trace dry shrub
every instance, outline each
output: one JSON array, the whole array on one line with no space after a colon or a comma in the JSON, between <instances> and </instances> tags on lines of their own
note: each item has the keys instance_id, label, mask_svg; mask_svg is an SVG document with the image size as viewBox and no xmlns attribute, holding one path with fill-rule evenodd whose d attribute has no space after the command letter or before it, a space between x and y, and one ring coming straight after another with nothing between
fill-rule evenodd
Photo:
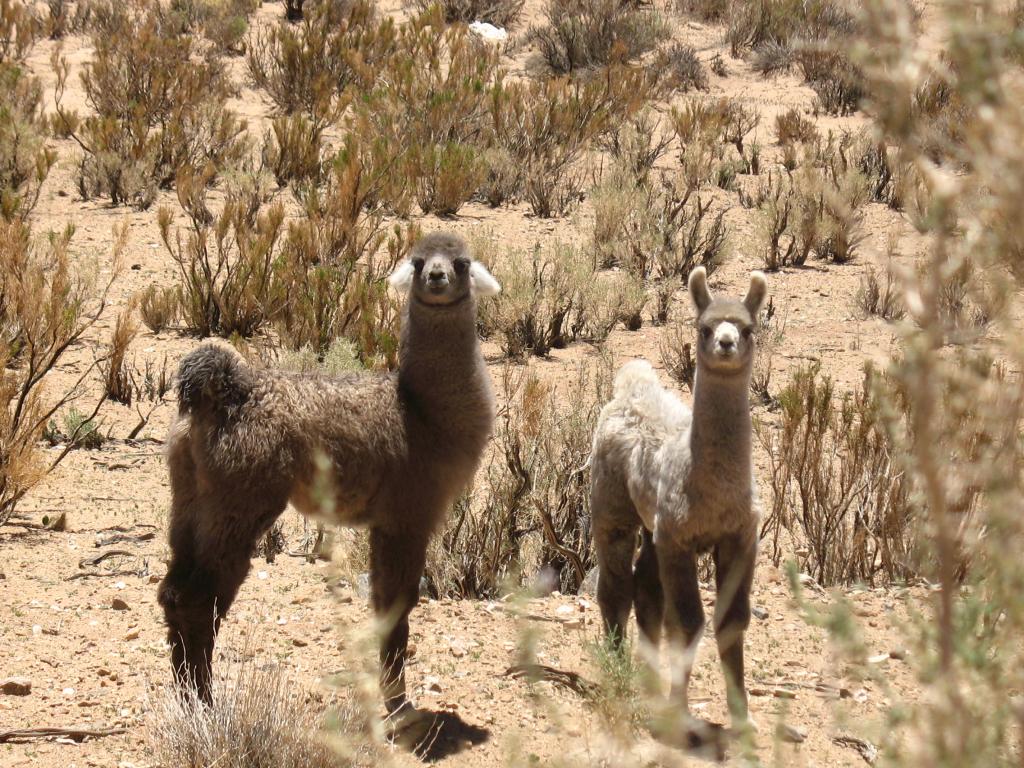
<instances>
[{"instance_id":1,"label":"dry shrub","mask_svg":"<svg viewBox=\"0 0 1024 768\"><path fill-rule=\"evenodd\" d=\"M820 134L814 122L800 114L794 107L784 113L777 115L775 123L778 143L782 145L797 143L812 143L820 139Z\"/></svg>"},{"instance_id":2,"label":"dry shrub","mask_svg":"<svg viewBox=\"0 0 1024 768\"><path fill-rule=\"evenodd\" d=\"M522 181L522 172L515 159L506 148L498 146L485 150L481 156L486 170L482 181L479 186L478 193L488 205L494 208L516 200L520 192Z\"/></svg>"},{"instance_id":3,"label":"dry shrub","mask_svg":"<svg viewBox=\"0 0 1024 768\"><path fill-rule=\"evenodd\" d=\"M485 334L497 333L503 353L511 358L520 358L529 353L540 356L547 355L552 348L561 348L583 335L593 326L597 304L595 300L595 273L593 263L582 251L563 243L546 248L536 245L530 255L516 254L505 262L510 266L497 269L496 275L502 285L502 292L489 308L481 308L481 325Z\"/></svg>"},{"instance_id":4,"label":"dry shrub","mask_svg":"<svg viewBox=\"0 0 1024 768\"><path fill-rule=\"evenodd\" d=\"M675 5L678 11L684 14L696 16L700 20L708 22L720 22L727 18L731 10L732 0L676 0Z\"/></svg>"},{"instance_id":5,"label":"dry shrub","mask_svg":"<svg viewBox=\"0 0 1024 768\"><path fill-rule=\"evenodd\" d=\"M672 140L672 136L661 130L661 123L655 110L645 109L627 120L615 123L600 140L601 147L610 153L614 160L615 164L630 171L637 184L646 183L650 172L659 159L665 155Z\"/></svg>"},{"instance_id":6,"label":"dry shrub","mask_svg":"<svg viewBox=\"0 0 1024 768\"><path fill-rule=\"evenodd\" d=\"M680 286L695 267L703 265L712 273L723 260L727 243L723 209L713 213L710 202L702 198L681 174L662 173L654 183L636 184L620 168L611 172L594 193L595 221L592 241L597 261L604 266L620 266L640 280L652 279ZM656 315L659 322L667 318L667 306Z\"/></svg>"},{"instance_id":7,"label":"dry shrub","mask_svg":"<svg viewBox=\"0 0 1024 768\"><path fill-rule=\"evenodd\" d=\"M213 704L209 706L197 698L195 690L166 686L148 693L151 714L147 736L154 759L163 766L216 766L224 768L257 768L265 765L280 768L344 768L358 763L340 757L321 732L330 706L320 694L305 691L284 675L277 664L260 664L250 657L233 663L218 663L213 682ZM361 730L354 711L347 706L330 715L339 731L338 738L345 738L347 730ZM359 741L366 741L365 735L359 735Z\"/></svg>"},{"instance_id":8,"label":"dry shrub","mask_svg":"<svg viewBox=\"0 0 1024 768\"><path fill-rule=\"evenodd\" d=\"M657 89L656 77L645 70L626 66L612 66L599 75L584 79L555 78L543 81L498 83L492 91L491 114L496 142L510 153L522 169L523 193L535 214L542 217L563 214L580 200L584 184L583 174L576 163L594 141L612 127L640 111Z\"/></svg>"},{"instance_id":9,"label":"dry shrub","mask_svg":"<svg viewBox=\"0 0 1024 768\"><path fill-rule=\"evenodd\" d=\"M914 573L915 522L909 487L882 422L871 372L867 372L861 389L840 398L835 394L833 382L814 365L798 369L778 397L781 408L781 425L776 429L758 422L755 430L770 460L766 478L771 490L771 504L762 524L761 535L769 541L773 560L777 565L783 556L784 531L809 552L804 568L821 585L903 580Z\"/></svg>"},{"instance_id":10,"label":"dry shrub","mask_svg":"<svg viewBox=\"0 0 1024 768\"><path fill-rule=\"evenodd\" d=\"M400 30L396 50L388 60L377 87L359 107L375 134L404 152L396 166L396 188L410 186L423 212L450 216L477 193L488 172L481 153L490 143L489 90L497 74L499 52L460 25L446 26L437 7L413 19ZM400 211L402 206L391 200L392 206Z\"/></svg>"},{"instance_id":11,"label":"dry shrub","mask_svg":"<svg viewBox=\"0 0 1024 768\"><path fill-rule=\"evenodd\" d=\"M39 31L39 26L31 4L14 0L0 0L0 63L10 63L23 60L36 41Z\"/></svg>"},{"instance_id":12,"label":"dry shrub","mask_svg":"<svg viewBox=\"0 0 1024 768\"><path fill-rule=\"evenodd\" d=\"M178 289L178 302L186 328L201 336L250 336L259 331L274 314L272 283L275 248L283 230L284 208L279 202L262 212L242 197L229 193L219 214L214 216L206 207L206 185L209 177L186 170L179 174L177 183L179 201L188 221L187 230L178 229L172 233L173 213L169 207L160 207L158 218L162 241L178 267L181 280Z\"/></svg>"},{"instance_id":13,"label":"dry shrub","mask_svg":"<svg viewBox=\"0 0 1024 768\"><path fill-rule=\"evenodd\" d=\"M264 138L262 154L264 164L273 175L278 185L282 187L292 183L319 183L323 172L323 127L300 113L278 116L272 121L271 129Z\"/></svg>"},{"instance_id":14,"label":"dry shrub","mask_svg":"<svg viewBox=\"0 0 1024 768\"><path fill-rule=\"evenodd\" d=\"M351 2L316 2L303 14L301 23L297 25L282 21L251 36L248 45L247 62L249 74L254 85L265 90L279 111L287 115L302 111L319 129L334 120L347 104L346 93L350 86L364 88L373 84L379 68L394 49L396 30L391 18L379 18L372 0L351 0Z\"/></svg>"},{"instance_id":15,"label":"dry shrub","mask_svg":"<svg viewBox=\"0 0 1024 768\"><path fill-rule=\"evenodd\" d=\"M868 180L855 168L844 160L840 162L829 154L823 161L825 165L806 165L792 175L771 174L758 193L761 218L760 242L766 269L772 271L784 266L804 264L810 256L836 263L844 263L854 259L865 236L862 228L863 208L868 196Z\"/></svg>"},{"instance_id":16,"label":"dry shrub","mask_svg":"<svg viewBox=\"0 0 1024 768\"><path fill-rule=\"evenodd\" d=\"M37 202L42 184L56 160L56 153L45 146L46 122L42 106L42 85L38 78L31 75L19 65L0 59L0 218L9 221L15 218L25 219L31 212ZM5 31L0 27L0 36Z\"/></svg>"},{"instance_id":17,"label":"dry shrub","mask_svg":"<svg viewBox=\"0 0 1024 768\"><path fill-rule=\"evenodd\" d=\"M138 332L138 324L134 317L135 303L130 301L128 306L118 314L110 339L104 361L101 365L101 371L104 377L104 394L106 398L130 406L134 392L132 375L127 357L128 349Z\"/></svg>"},{"instance_id":18,"label":"dry shrub","mask_svg":"<svg viewBox=\"0 0 1024 768\"><path fill-rule=\"evenodd\" d=\"M757 2L738 3L730 21L728 38L734 56L753 51L756 68L766 74L789 68L795 62L801 69L805 79L818 95L821 107L828 113L847 114L857 109L864 95L864 75L848 56L859 29L855 17L843 4L834 0L814 0L810 3L799 0L761 0Z\"/></svg>"},{"instance_id":19,"label":"dry shrub","mask_svg":"<svg viewBox=\"0 0 1024 768\"><path fill-rule=\"evenodd\" d=\"M86 101L95 113L81 119L77 130L70 131L73 115L63 120L84 154L78 169L78 186L83 198L106 196L114 203L146 208L153 202L157 188L170 188L179 169L187 166L220 169L238 161L248 149L242 135L246 126L225 104L233 89L223 65L203 52L192 36L178 34L158 5L109 6L104 22L97 25L91 39L96 52L81 74ZM57 75L56 101L58 116L65 117L61 104L69 72L67 60L56 50L52 59Z\"/></svg>"},{"instance_id":20,"label":"dry shrub","mask_svg":"<svg viewBox=\"0 0 1024 768\"><path fill-rule=\"evenodd\" d=\"M421 12L426 12L434 6L439 5L446 23L483 21L501 28L510 29L517 25L523 10L524 0L441 0L438 4L437 0L414 0L413 5Z\"/></svg>"},{"instance_id":21,"label":"dry shrub","mask_svg":"<svg viewBox=\"0 0 1024 768\"><path fill-rule=\"evenodd\" d=\"M244 53L246 36L249 24L249 17L259 5L259 0L171 0L170 7L171 12L179 17L183 33L199 32L220 51L233 54Z\"/></svg>"},{"instance_id":22,"label":"dry shrub","mask_svg":"<svg viewBox=\"0 0 1024 768\"><path fill-rule=\"evenodd\" d=\"M531 28L530 37L551 69L557 73L568 73L580 69L629 60L651 50L669 36L668 25L657 11L639 4L620 0L547 0L544 10L547 25Z\"/></svg>"},{"instance_id":23,"label":"dry shrub","mask_svg":"<svg viewBox=\"0 0 1024 768\"><path fill-rule=\"evenodd\" d=\"M493 597L520 580L532 580L545 571L555 574L559 589L566 593L575 592L594 563L590 528L589 487L586 466L598 413L611 392L611 359L602 357L593 365L580 364L570 382L557 389L527 369L507 366L502 375L501 400L507 403L496 424L495 453L489 464L478 473L475 489L458 500L442 534L435 539L428 554L427 575L434 593L462 597Z\"/></svg>"},{"instance_id":24,"label":"dry shrub","mask_svg":"<svg viewBox=\"0 0 1024 768\"><path fill-rule=\"evenodd\" d=\"M666 327L659 345L659 350L662 363L667 373L677 382L692 392L696 367L693 352L694 330L692 324L676 322Z\"/></svg>"},{"instance_id":25,"label":"dry shrub","mask_svg":"<svg viewBox=\"0 0 1024 768\"><path fill-rule=\"evenodd\" d=\"M659 57L658 65L667 69L666 85L674 91L685 92L693 89L704 91L709 89L708 77L703 65L697 56L696 51L692 46L677 43L672 46Z\"/></svg>"},{"instance_id":26,"label":"dry shrub","mask_svg":"<svg viewBox=\"0 0 1024 768\"><path fill-rule=\"evenodd\" d=\"M72 433L68 445L54 456L45 457L39 450L39 442L48 423L60 409L82 395L82 387L99 361L93 363L55 394L47 395L43 382L61 363L67 350L78 343L105 312L110 285L120 272L127 229L118 229L110 281L100 287L72 268L69 250L73 231L70 227L41 241L35 241L29 228L24 222L0 220L0 405L0 524L10 519L24 495L64 458L82 432L81 427ZM90 421L99 409L99 402L83 422Z\"/></svg>"},{"instance_id":27,"label":"dry shrub","mask_svg":"<svg viewBox=\"0 0 1024 768\"><path fill-rule=\"evenodd\" d=\"M878 272L873 266L869 265L859 284L855 297L855 305L867 316L877 316L888 321L903 319L905 312L900 287L889 270L883 270L880 277Z\"/></svg>"},{"instance_id":28,"label":"dry shrub","mask_svg":"<svg viewBox=\"0 0 1024 768\"><path fill-rule=\"evenodd\" d=\"M397 359L397 309L386 289L385 279L408 250L417 235L416 227L394 228L388 237L378 199L389 180L390 168L375 146L362 141L352 132L331 164L327 183L323 189L310 189L303 200L303 216L290 222L274 270L274 296L278 308L274 322L284 347L294 350L309 347L322 357L337 338L347 338L355 344L361 360L370 366L393 368Z\"/></svg>"},{"instance_id":29,"label":"dry shrub","mask_svg":"<svg viewBox=\"0 0 1024 768\"><path fill-rule=\"evenodd\" d=\"M170 287L161 288L156 285L150 285L142 293L138 300L142 321L153 333L159 333L176 321L179 313L177 289Z\"/></svg>"}]
</instances>

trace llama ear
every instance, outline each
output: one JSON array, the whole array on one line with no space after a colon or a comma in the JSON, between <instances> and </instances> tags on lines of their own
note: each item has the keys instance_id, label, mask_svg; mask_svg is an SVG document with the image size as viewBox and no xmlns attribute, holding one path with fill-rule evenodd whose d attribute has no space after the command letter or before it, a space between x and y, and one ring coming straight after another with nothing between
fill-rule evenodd
<instances>
[{"instance_id":1,"label":"llama ear","mask_svg":"<svg viewBox=\"0 0 1024 768\"><path fill-rule=\"evenodd\" d=\"M407 260L399 265L388 278L388 282L392 288L401 293L406 293L411 287L415 273L415 269L411 261Z\"/></svg>"},{"instance_id":2,"label":"llama ear","mask_svg":"<svg viewBox=\"0 0 1024 768\"><path fill-rule=\"evenodd\" d=\"M501 290L500 284L491 274L481 262L473 261L470 268L471 287L472 293L476 296L493 296L499 294Z\"/></svg>"},{"instance_id":3,"label":"llama ear","mask_svg":"<svg viewBox=\"0 0 1024 768\"><path fill-rule=\"evenodd\" d=\"M694 269L690 274L688 282L688 287L690 294L698 313L702 313L712 301L712 297L708 288L706 271L705 267L701 266Z\"/></svg>"},{"instance_id":4,"label":"llama ear","mask_svg":"<svg viewBox=\"0 0 1024 768\"><path fill-rule=\"evenodd\" d=\"M757 271L752 271L750 285L743 303L751 315L755 322L756 322L762 306L767 296L768 290L767 279L763 272Z\"/></svg>"}]
</instances>

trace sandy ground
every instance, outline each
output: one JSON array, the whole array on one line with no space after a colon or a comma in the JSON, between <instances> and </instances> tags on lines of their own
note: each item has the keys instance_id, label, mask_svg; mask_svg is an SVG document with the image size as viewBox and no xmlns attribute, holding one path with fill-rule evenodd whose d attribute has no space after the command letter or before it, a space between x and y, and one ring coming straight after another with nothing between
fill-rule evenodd
<instances>
[{"instance_id":1,"label":"sandy ground","mask_svg":"<svg viewBox=\"0 0 1024 768\"><path fill-rule=\"evenodd\" d=\"M114 437L100 450L74 452L22 505L24 522L66 514L67 531L55 532L13 524L0 528L0 677L25 676L32 680L31 695L0 697L0 730L55 725L124 726L125 734L79 743L0 744L2 766L154 766L146 739L149 697L170 681L170 671L155 583L165 572L164 526L169 497L161 443L176 405L159 405L136 441L122 439L139 419L133 410L111 403L102 409L103 428ZM517 620L499 603L424 600L411 618L416 651L409 680L420 704L453 713L487 733L484 741L442 760L448 766L493 766L511 760L544 765L561 758L588 760L604 747L605 728L574 694L541 683L549 706L536 706L527 684L503 674L515 658L524 624L536 632L540 662L593 675L589 645L598 637L599 619L592 598L556 595L533 601L526 610L547 620ZM852 677L835 662L822 632L803 621L778 570L761 563L753 596L764 617L755 619L747 638L750 685L769 692L783 683L793 696L754 695L751 710L761 725L757 752L766 763L803 766L862 765L858 752L831 741L840 732L876 739L888 693ZM332 568L281 555L273 565L257 560L224 629L219 648L227 656L244 648L261 660L280 662L293 684L314 691L352 662L350 638L368 625L366 602L350 589L331 594ZM785 320L785 334L772 363L776 390L798 364L817 359L843 390L859 385L863 363L887 359L893 332L882 320L861 318L852 298L865 267L883 251L890 232L909 229L899 216L879 205L869 205L863 255L851 265L833 266L816 262L770 276L776 309ZM33 219L37 233L75 223L73 253L79 264L96 263L100 277L109 272L113 228L126 221L130 232L128 268L114 285L114 307L53 377L55 387L84 370L98 346L108 338L117 309L148 284L173 285L175 266L159 241L156 212L162 204L178 210L174 193L163 193L151 210L140 212L79 199L74 185L75 144L52 140L61 158L47 181ZM766 151L774 151L774 115L791 107L809 109L815 95L792 74L765 80L727 52L722 29L677 19L676 38L695 46L703 62L721 53L729 76L710 75L712 94L740 99L763 114L757 133ZM454 220L421 219L424 230L448 228L469 234L489 233L510 248L583 237L589 206L562 220L533 219L524 204L496 210L471 203ZM925 593L918 589L860 591L850 596L864 625L868 653L880 657L902 648L900 625L909 606L920 606ZM715 290L740 293L760 259L751 249L753 222L732 196L728 216L732 255L711 281ZM691 692L699 715L725 722L724 694L712 639L703 640ZM144 328L131 348L138 364L173 365L197 341L175 330L153 335ZM639 332L615 331L607 343L617 362L644 355L660 367L659 342L666 329L645 325ZM271 107L259 94L245 86L231 105L247 119L254 134L261 134ZM66 39L63 49L74 68L66 101L71 108L83 104L77 69L92 56L86 39ZM579 344L531 364L556 380L564 378L571 362L594 351ZM912 691L907 662L891 657L877 662L896 692ZM53 42L37 43L27 63L51 91L55 80L49 65ZM638 744L640 761L666 765L682 756L643 737ZM801 745L774 740L773 727L782 716L807 736ZM863 117L819 119L822 129L858 127ZM293 545L302 539L302 522L288 511L286 534ZM267 3L256 13L258 23L267 23L283 12L280 3ZM129 553L94 567L80 563L112 549ZM905 233L900 250L909 259L922 244ZM539 16L540 0L529 0L523 30ZM399 764L413 764L414 758L398 749L387 756ZM518 49L509 67L523 67L531 52ZM103 540L119 532L136 538L113 544ZM233 61L236 80L244 83L244 62ZM679 318L690 312L681 295ZM394 1L383 10L402 13ZM811 592L812 603L828 600ZM756 416L773 418L759 406Z\"/></svg>"}]
</instances>

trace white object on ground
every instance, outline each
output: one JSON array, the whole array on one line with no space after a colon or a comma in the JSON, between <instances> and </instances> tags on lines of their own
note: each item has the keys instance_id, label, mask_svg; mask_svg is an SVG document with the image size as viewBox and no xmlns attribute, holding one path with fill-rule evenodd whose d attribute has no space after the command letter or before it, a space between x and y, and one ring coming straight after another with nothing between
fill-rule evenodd
<instances>
[{"instance_id":1,"label":"white object on ground","mask_svg":"<svg viewBox=\"0 0 1024 768\"><path fill-rule=\"evenodd\" d=\"M486 22L476 21L468 25L470 30L487 40L495 42L505 42L508 38L508 33L504 28L500 28Z\"/></svg>"}]
</instances>

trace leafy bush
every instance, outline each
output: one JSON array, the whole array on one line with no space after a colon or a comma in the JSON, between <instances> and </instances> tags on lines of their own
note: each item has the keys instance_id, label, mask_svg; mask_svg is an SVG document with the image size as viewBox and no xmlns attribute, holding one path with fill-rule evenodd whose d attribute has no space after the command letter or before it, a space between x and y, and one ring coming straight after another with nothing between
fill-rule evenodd
<instances>
[{"instance_id":1,"label":"leafy bush","mask_svg":"<svg viewBox=\"0 0 1024 768\"><path fill-rule=\"evenodd\" d=\"M651 50L668 36L668 26L658 12L633 3L616 0L547 0L544 11L547 24L530 30L530 36L553 71L557 73L568 73L580 69L629 60Z\"/></svg>"},{"instance_id":2,"label":"leafy bush","mask_svg":"<svg viewBox=\"0 0 1024 768\"><path fill-rule=\"evenodd\" d=\"M71 227L42 241L34 241L29 227L24 222L0 220L0 372L0 462L5 470L0 475L0 524L9 520L26 494L65 457L84 430L82 425L94 418L100 404L71 432L69 444L53 457L43 457L37 445L49 422L59 410L82 395L83 385L100 361L94 362L53 395L47 397L43 381L58 367L68 349L79 342L105 313L110 286L120 271L127 229L117 229L112 275L107 284L98 287L72 268L69 251L73 231Z\"/></svg>"},{"instance_id":3,"label":"leafy bush","mask_svg":"<svg viewBox=\"0 0 1024 768\"><path fill-rule=\"evenodd\" d=\"M87 103L95 113L80 120L78 129L71 131L70 124L78 119L64 113L61 103L70 69L65 59L56 52L53 61L57 74L56 110L84 153L78 172L79 190L83 197L108 196L113 203L146 208L152 203L158 187L170 187L181 167L210 167L217 170L238 161L247 149L241 135L246 127L225 104L233 88L222 64L209 57L203 58L193 37L177 34L158 6L144 4L138 7L110 6L106 20L97 26L91 39L96 52L81 74Z\"/></svg>"}]
</instances>

